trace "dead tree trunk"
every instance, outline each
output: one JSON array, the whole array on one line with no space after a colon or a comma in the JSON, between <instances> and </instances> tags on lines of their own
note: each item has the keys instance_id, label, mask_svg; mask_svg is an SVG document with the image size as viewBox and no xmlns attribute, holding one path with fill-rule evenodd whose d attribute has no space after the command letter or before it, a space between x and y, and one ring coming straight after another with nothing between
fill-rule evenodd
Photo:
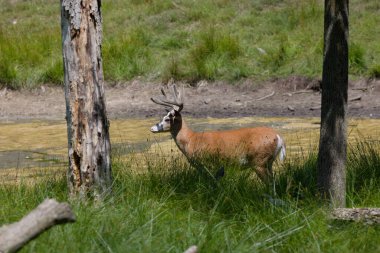
<instances>
[{"instance_id":1,"label":"dead tree trunk","mask_svg":"<svg viewBox=\"0 0 380 253\"><path fill-rule=\"evenodd\" d=\"M53 199L47 199L35 209L19 221L11 224L0 227L0 252L15 252L21 248L31 240L35 238L43 232L53 226L58 224L75 221L75 216L70 207L67 203L59 203Z\"/></svg>"},{"instance_id":2,"label":"dead tree trunk","mask_svg":"<svg viewBox=\"0 0 380 253\"><path fill-rule=\"evenodd\" d=\"M324 42L323 76L322 77L322 97L321 120L320 138L318 160L318 185L322 195L330 199L335 207L345 207L345 202L346 174L345 170L347 141L347 124L346 120L347 108L348 72L348 0L325 0Z\"/></svg>"},{"instance_id":3,"label":"dead tree trunk","mask_svg":"<svg viewBox=\"0 0 380 253\"><path fill-rule=\"evenodd\" d=\"M66 115L68 134L68 148L69 162L68 179L69 191L72 196L100 198L110 190L112 178L110 156L109 124L106 113L105 100L103 84L103 74L101 53L102 25L100 6L101 0L61 0L61 19L65 90L66 104Z\"/></svg>"},{"instance_id":4,"label":"dead tree trunk","mask_svg":"<svg viewBox=\"0 0 380 253\"><path fill-rule=\"evenodd\" d=\"M375 224L380 224L380 208L337 208L333 210L332 214L332 218L336 220L352 221L363 222L368 224L377 223Z\"/></svg>"}]
</instances>

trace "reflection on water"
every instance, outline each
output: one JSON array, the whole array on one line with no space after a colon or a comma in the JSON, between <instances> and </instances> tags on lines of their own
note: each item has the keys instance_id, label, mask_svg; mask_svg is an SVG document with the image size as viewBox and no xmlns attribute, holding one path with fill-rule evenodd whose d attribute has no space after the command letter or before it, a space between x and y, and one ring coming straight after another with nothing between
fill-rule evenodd
<instances>
[{"instance_id":1,"label":"reflection on water","mask_svg":"<svg viewBox=\"0 0 380 253\"><path fill-rule=\"evenodd\" d=\"M11 123L0 123L0 170L43 167L63 167L67 162L67 146L66 123L63 121L53 122ZM317 148L319 135L319 118L268 118L247 117L243 118L230 118L216 119L212 118L200 119L188 119L187 123L196 131L202 131L222 129L229 129L243 127L269 126L278 130L285 139L287 146L287 154L291 156ZM168 133L158 134L152 134L148 129L160 119L139 119L117 120L111 121L111 142L118 155L124 156L131 151L138 152L169 154L177 153L178 149ZM348 135L350 144L359 139L367 138L379 140L379 133L380 119L351 119L349 123Z\"/></svg>"}]
</instances>

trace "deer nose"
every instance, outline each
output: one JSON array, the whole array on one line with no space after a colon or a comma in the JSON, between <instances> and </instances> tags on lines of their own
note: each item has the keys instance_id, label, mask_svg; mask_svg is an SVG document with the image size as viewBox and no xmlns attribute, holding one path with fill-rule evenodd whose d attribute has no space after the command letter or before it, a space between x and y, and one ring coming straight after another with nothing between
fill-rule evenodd
<instances>
[{"instance_id":1,"label":"deer nose","mask_svg":"<svg viewBox=\"0 0 380 253\"><path fill-rule=\"evenodd\" d=\"M158 124L157 124L153 126L152 126L150 130L152 131L150 132L158 132L159 130Z\"/></svg>"}]
</instances>

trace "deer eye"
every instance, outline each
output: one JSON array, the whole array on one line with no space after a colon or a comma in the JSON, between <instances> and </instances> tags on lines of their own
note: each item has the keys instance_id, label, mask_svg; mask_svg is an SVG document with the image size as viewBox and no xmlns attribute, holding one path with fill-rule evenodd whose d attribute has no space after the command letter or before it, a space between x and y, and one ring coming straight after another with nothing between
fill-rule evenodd
<instances>
[{"instance_id":1,"label":"deer eye","mask_svg":"<svg viewBox=\"0 0 380 253\"><path fill-rule=\"evenodd\" d=\"M170 122L170 119L168 118L163 121L167 122Z\"/></svg>"}]
</instances>

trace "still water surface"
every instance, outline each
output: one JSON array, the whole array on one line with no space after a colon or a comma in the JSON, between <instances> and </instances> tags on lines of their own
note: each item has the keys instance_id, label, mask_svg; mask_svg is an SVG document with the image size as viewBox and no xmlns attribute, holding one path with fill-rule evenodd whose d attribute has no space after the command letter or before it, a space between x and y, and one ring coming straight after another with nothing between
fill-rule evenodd
<instances>
[{"instance_id":1,"label":"still water surface","mask_svg":"<svg viewBox=\"0 0 380 253\"><path fill-rule=\"evenodd\" d=\"M9 169L44 168L64 167L67 163L67 136L66 123L62 121L38 121L26 123L0 123L0 172ZM269 118L246 117L242 118L229 118L217 119L213 118L193 119L187 119L188 124L194 131L201 131L238 128L242 127L269 126L277 129L286 141L288 156L294 156L317 148L319 137L319 129L320 125L319 118ZM168 133L152 134L149 130L151 126L160 120L156 119L140 119L112 120L110 127L112 147L123 151L125 155L132 150L136 152L168 152L177 152L177 148ZM350 145L359 140L366 139L379 140L380 119L350 119L348 133Z\"/></svg>"}]
</instances>

